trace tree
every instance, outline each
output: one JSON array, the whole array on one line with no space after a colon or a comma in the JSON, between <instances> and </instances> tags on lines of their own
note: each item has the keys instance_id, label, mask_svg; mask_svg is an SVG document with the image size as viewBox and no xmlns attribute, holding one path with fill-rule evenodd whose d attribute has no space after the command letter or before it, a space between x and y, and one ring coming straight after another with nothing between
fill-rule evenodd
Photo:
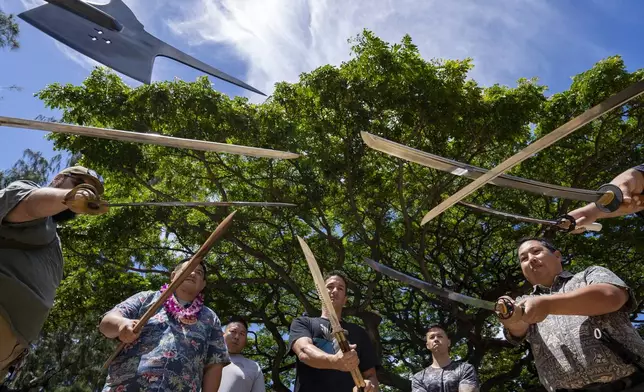
<instances>
[{"instance_id":1,"label":"tree","mask_svg":"<svg viewBox=\"0 0 644 392\"><path fill-rule=\"evenodd\" d=\"M112 73L98 67L80 86L52 84L38 94L48 107L62 110L65 122L300 152L303 157L290 161L276 161L54 134L50 136L57 147L83 156L79 162L98 171L106 179L106 199L113 201L234 199L294 202L298 207L289 209L241 208L230 231L210 254L206 303L224 319L233 314L246 315L255 326L250 355L261 363L269 388L286 392L294 379L294 360L285 341L291 320L304 312L318 316L321 308L295 235L305 237L324 271L340 268L349 273L352 298L345 316L365 326L383 363L377 374L387 390L410 390L408 377L430 362L423 340L426 326L439 322L450 327L455 354L477 366L485 391L540 391L527 346L514 348L499 338L500 325L489 312L460 305L409 288L374 273L361 260L366 256L455 291L492 301L504 294L516 295L528 290L515 259L513 239L540 231L538 226L519 224L453 207L425 227L418 224L426 211L467 182L461 178L394 159L365 147L358 132L365 130L411 146L482 167L491 167L596 103L642 77L642 71L629 73L620 57L609 57L573 79L570 89L546 99L546 88L535 79L520 79L516 86L481 86L467 77L471 60L423 60L408 35L398 44L389 45L367 31L353 39L353 57L339 67L325 66L301 75L299 83L278 83L272 97L258 106L243 98L230 99L212 89L209 80L161 82L131 89ZM82 217L60 231L66 259L65 277L43 335L44 339L66 334L78 344L42 347L43 354L28 361L30 376L19 376L16 385L44 386L38 380L47 378L47 390L70 385L96 390L105 379L98 368L111 349L109 342L99 338L95 329L102 313L139 290L158 288L175 262L192 254L231 209L227 208L115 208L101 217ZM643 162L642 102L640 98L594 122L513 170L512 174L563 185L594 188L632 164ZM627 281L636 293L642 294L642 252L643 226L640 220L625 218L606 222L601 235L557 236L563 252L575 255L566 267L576 270L597 262L609 267ZM553 218L577 204L489 185L470 199L524 215Z\"/></svg>"},{"instance_id":2,"label":"tree","mask_svg":"<svg viewBox=\"0 0 644 392\"><path fill-rule=\"evenodd\" d=\"M12 50L18 49L19 47L18 37L19 33L19 26L16 22L14 15L5 13L0 10L0 48L8 47Z\"/></svg>"}]
</instances>

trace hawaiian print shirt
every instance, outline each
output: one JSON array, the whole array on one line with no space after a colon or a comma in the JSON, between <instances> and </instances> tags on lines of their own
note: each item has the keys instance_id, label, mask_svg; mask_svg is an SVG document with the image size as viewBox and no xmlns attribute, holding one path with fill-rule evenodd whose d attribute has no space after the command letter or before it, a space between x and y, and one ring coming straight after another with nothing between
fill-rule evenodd
<instances>
[{"instance_id":1,"label":"hawaiian print shirt","mask_svg":"<svg viewBox=\"0 0 644 392\"><path fill-rule=\"evenodd\" d=\"M163 392L195 392L201 390L203 374L206 367L213 364L229 364L230 360L223 336L220 320L214 311L204 306L199 313L197 323L190 325L183 324L167 314L162 306L142 329L140 337L134 342L125 346L109 367L107 380L102 392L158 391ZM134 295L116 306L112 309L118 311L125 317L131 319L139 319L161 294L159 291L146 291Z\"/></svg>"},{"instance_id":2,"label":"hawaiian print shirt","mask_svg":"<svg viewBox=\"0 0 644 392\"><path fill-rule=\"evenodd\" d=\"M602 342L594 337L595 327L607 331L611 337L620 342L628 349L641 357L644 357L644 342L629 320L629 313L638 307L633 294L624 281L608 269L598 266L593 266L574 275L565 270L556 277L551 288L536 285L528 296L519 296L516 301L532 296L567 293L589 285L603 283L611 284L628 290L629 299L622 309L612 313L590 317L584 316L548 315L544 321L530 325L526 338L531 346L540 381L549 392L558 389L577 389L596 383L607 383L630 375L636 370L634 366L625 363L610 349ZM513 344L519 344L523 339L517 339L504 330L505 338Z\"/></svg>"}]
</instances>

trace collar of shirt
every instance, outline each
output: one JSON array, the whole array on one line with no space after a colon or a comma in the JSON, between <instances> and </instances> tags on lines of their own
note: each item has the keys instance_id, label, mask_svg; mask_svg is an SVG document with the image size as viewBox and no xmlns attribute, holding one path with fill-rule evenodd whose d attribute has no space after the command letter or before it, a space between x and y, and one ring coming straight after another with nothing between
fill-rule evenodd
<instances>
[{"instance_id":1,"label":"collar of shirt","mask_svg":"<svg viewBox=\"0 0 644 392\"><path fill-rule=\"evenodd\" d=\"M558 274L555 278L551 287L547 287L539 284L533 286L532 294L538 295L539 294L545 294L543 293L549 294L554 290L558 289L560 285L563 285L563 283L573 277L574 275L568 271L563 270L560 274Z\"/></svg>"}]
</instances>

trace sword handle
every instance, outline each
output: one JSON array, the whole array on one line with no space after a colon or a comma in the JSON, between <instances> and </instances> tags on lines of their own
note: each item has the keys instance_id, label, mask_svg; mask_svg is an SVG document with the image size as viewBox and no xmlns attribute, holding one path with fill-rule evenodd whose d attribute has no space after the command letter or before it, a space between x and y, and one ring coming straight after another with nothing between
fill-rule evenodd
<instances>
[{"instance_id":1,"label":"sword handle","mask_svg":"<svg viewBox=\"0 0 644 392\"><path fill-rule=\"evenodd\" d=\"M609 183L601 186L598 190L598 192L603 194L598 200L594 202L596 206L600 211L609 213L615 211L619 208L623 201L623 194L620 188L617 186Z\"/></svg>"},{"instance_id":2,"label":"sword handle","mask_svg":"<svg viewBox=\"0 0 644 392\"><path fill-rule=\"evenodd\" d=\"M360 371L359 368L351 369L351 375L353 379L354 383L358 388L358 392L363 392L366 384ZM342 352L346 352L350 351L349 343L345 336L343 332L335 333L336 339Z\"/></svg>"},{"instance_id":3,"label":"sword handle","mask_svg":"<svg viewBox=\"0 0 644 392\"><path fill-rule=\"evenodd\" d=\"M500 319L505 320L510 324L514 323L521 320L525 309L523 305L517 306L513 299L507 296L502 296L497 300L495 312L497 317Z\"/></svg>"}]
</instances>

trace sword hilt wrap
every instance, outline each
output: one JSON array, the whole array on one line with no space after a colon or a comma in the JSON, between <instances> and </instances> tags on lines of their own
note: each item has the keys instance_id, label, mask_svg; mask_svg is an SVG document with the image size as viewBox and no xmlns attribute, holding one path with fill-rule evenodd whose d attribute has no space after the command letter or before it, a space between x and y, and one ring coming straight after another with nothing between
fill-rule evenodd
<instances>
[{"instance_id":1,"label":"sword hilt wrap","mask_svg":"<svg viewBox=\"0 0 644 392\"><path fill-rule=\"evenodd\" d=\"M517 306L513 299L507 296L502 296L497 300L495 312L497 317L511 324L517 321L521 320L525 309L523 305Z\"/></svg>"},{"instance_id":2,"label":"sword hilt wrap","mask_svg":"<svg viewBox=\"0 0 644 392\"><path fill-rule=\"evenodd\" d=\"M360 368L356 368L351 370L351 375L353 379L354 383L358 388L358 392L363 392L366 385L364 381L363 377L359 369ZM345 334L342 332L336 332L335 336L339 346L342 352L346 352L350 351L350 346L349 342L346 338Z\"/></svg>"},{"instance_id":3,"label":"sword hilt wrap","mask_svg":"<svg viewBox=\"0 0 644 392\"><path fill-rule=\"evenodd\" d=\"M595 203L596 206L600 211L609 213L615 211L619 208L623 201L623 194L621 190L618 186L611 184L603 184L598 190L598 192L604 193Z\"/></svg>"}]
</instances>

